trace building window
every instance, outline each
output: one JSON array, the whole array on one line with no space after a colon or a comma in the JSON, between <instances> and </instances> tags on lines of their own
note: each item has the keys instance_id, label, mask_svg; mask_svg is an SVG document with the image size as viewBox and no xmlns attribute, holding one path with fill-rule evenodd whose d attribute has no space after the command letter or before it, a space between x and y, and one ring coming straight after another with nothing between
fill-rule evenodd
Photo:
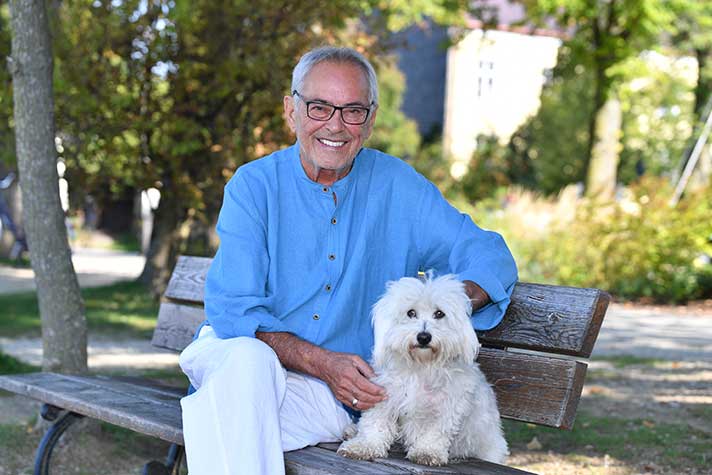
<instances>
[{"instance_id":1,"label":"building window","mask_svg":"<svg viewBox=\"0 0 712 475\"><path fill-rule=\"evenodd\" d=\"M491 94L493 90L494 79L495 71L493 61L480 60L479 63L477 97L484 97Z\"/></svg>"}]
</instances>

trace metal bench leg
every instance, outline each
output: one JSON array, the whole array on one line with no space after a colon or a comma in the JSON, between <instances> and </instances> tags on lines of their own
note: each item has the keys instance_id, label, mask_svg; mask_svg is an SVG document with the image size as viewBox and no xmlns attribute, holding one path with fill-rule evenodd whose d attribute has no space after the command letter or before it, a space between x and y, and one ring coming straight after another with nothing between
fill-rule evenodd
<instances>
[{"instance_id":1,"label":"metal bench leg","mask_svg":"<svg viewBox=\"0 0 712 475\"><path fill-rule=\"evenodd\" d=\"M165 464L168 469L171 470L171 475L179 475L181 466L184 456L184 447L176 444L172 444L169 451Z\"/></svg>"},{"instance_id":2,"label":"metal bench leg","mask_svg":"<svg viewBox=\"0 0 712 475\"><path fill-rule=\"evenodd\" d=\"M142 475L179 475L184 453L184 447L176 444L171 444L169 451L164 463L156 461L151 461L144 465Z\"/></svg>"},{"instance_id":3,"label":"metal bench leg","mask_svg":"<svg viewBox=\"0 0 712 475\"><path fill-rule=\"evenodd\" d=\"M67 412L60 417L59 416L63 409L47 404L43 404L41 411L41 415L43 419L50 421L55 421L45 434L39 444L36 454L34 470L34 475L50 475L49 466L52 452L56 444L64 432L76 421L84 417L79 414L71 412Z\"/></svg>"}]
</instances>

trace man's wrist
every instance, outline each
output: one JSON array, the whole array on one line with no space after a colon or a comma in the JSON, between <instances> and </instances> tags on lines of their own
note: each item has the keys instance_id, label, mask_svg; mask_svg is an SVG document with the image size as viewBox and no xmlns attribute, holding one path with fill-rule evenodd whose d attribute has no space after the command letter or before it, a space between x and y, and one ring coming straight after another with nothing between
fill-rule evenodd
<instances>
[{"instance_id":1,"label":"man's wrist","mask_svg":"<svg viewBox=\"0 0 712 475\"><path fill-rule=\"evenodd\" d=\"M465 285L465 291L470 299L473 312L487 305L491 301L489 295L478 285L472 281L468 280L462 281Z\"/></svg>"}]
</instances>

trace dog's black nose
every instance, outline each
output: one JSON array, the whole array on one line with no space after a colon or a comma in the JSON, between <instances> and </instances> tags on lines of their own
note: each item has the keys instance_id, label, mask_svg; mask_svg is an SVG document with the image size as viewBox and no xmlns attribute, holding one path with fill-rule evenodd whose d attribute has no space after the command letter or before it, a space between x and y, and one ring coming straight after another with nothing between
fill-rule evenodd
<instances>
[{"instance_id":1,"label":"dog's black nose","mask_svg":"<svg viewBox=\"0 0 712 475\"><path fill-rule=\"evenodd\" d=\"M421 346L425 346L429 344L432 338L431 334L427 332L423 331L423 332L418 333L416 338L418 342Z\"/></svg>"}]
</instances>

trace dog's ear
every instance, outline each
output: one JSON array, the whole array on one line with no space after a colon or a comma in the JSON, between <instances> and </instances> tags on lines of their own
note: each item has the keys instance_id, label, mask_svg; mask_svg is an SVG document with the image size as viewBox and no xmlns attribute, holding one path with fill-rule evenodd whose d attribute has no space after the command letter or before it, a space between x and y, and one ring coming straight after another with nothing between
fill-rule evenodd
<instances>
[{"instance_id":1,"label":"dog's ear","mask_svg":"<svg viewBox=\"0 0 712 475\"><path fill-rule=\"evenodd\" d=\"M372 357L372 362L374 367L381 367L384 363L386 351L384 347L385 343L385 336L389 329L392 323L393 305L390 299L385 295L372 307L372 325L374 333L374 345ZM392 285L393 282L390 282L386 285Z\"/></svg>"},{"instance_id":2,"label":"dog's ear","mask_svg":"<svg viewBox=\"0 0 712 475\"><path fill-rule=\"evenodd\" d=\"M470 364L476 361L481 347L474 329L471 324L468 317L468 324L464 331L464 335L463 336L465 340L464 345L462 356L465 363Z\"/></svg>"}]
</instances>

